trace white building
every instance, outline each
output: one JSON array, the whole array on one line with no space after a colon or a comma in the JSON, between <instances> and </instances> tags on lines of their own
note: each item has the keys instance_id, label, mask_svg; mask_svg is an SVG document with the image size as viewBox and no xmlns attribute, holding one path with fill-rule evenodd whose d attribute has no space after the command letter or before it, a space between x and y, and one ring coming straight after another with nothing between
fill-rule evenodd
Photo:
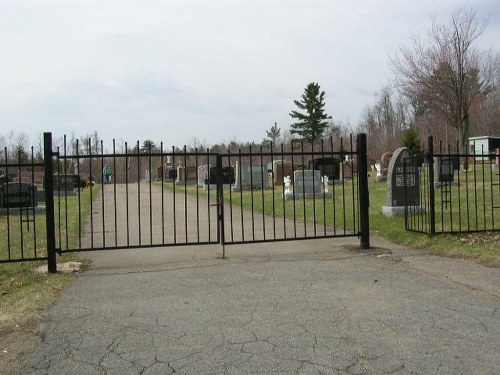
<instances>
[{"instance_id":1,"label":"white building","mask_svg":"<svg viewBox=\"0 0 500 375\"><path fill-rule=\"evenodd\" d=\"M500 148L500 136L482 136L478 137L469 137L469 152L471 155L471 160L481 161L494 160L495 149ZM476 155L490 155L487 157L481 157Z\"/></svg>"}]
</instances>

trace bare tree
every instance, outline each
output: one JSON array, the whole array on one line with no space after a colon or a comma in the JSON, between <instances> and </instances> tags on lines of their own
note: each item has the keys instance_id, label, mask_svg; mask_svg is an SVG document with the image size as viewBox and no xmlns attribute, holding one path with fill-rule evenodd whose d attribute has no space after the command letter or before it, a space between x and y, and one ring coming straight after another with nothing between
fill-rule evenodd
<instances>
[{"instance_id":1,"label":"bare tree","mask_svg":"<svg viewBox=\"0 0 500 375\"><path fill-rule=\"evenodd\" d=\"M425 111L436 111L443 115L451 126L455 127L458 132L458 137L462 152L466 152L470 130L470 110L475 100L488 94L492 88L494 72L498 67L498 60L491 51L481 51L473 47L474 43L486 28L487 22L477 20L475 11L460 9L451 18L448 24L439 24L434 20L427 40L422 40L417 34L411 38L412 44L409 48L402 47L392 60L392 66L395 73L397 86L403 94Z\"/></svg>"},{"instance_id":2,"label":"bare tree","mask_svg":"<svg viewBox=\"0 0 500 375\"><path fill-rule=\"evenodd\" d=\"M374 105L367 108L360 124L361 131L366 132L369 140L369 157L372 163L379 158L385 151L392 151L400 145L403 131L408 127L411 121L411 117L408 112L406 103L400 97L396 97L389 86L385 86L378 94Z\"/></svg>"}]
</instances>

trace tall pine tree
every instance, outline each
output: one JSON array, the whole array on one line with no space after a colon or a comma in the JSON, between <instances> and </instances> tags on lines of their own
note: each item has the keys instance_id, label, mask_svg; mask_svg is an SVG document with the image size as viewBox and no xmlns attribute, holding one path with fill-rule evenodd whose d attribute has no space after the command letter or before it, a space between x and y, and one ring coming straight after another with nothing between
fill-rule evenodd
<instances>
[{"instance_id":1,"label":"tall pine tree","mask_svg":"<svg viewBox=\"0 0 500 375\"><path fill-rule=\"evenodd\" d=\"M310 82L306 88L300 100L294 100L295 105L301 110L306 112L301 112L294 110L290 113L290 117L297 119L297 122L291 124L291 133L299 136L303 140L313 142L321 138L328 125L327 119L331 119L331 117L324 113L324 91L320 91L320 87L318 83Z\"/></svg>"}]
</instances>

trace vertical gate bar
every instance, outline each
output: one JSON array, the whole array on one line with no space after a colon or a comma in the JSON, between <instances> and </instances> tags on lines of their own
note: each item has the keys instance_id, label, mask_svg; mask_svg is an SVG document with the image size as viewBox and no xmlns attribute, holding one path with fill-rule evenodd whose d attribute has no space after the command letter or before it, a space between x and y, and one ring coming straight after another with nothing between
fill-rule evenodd
<instances>
[{"instance_id":1,"label":"vertical gate bar","mask_svg":"<svg viewBox=\"0 0 500 375\"><path fill-rule=\"evenodd\" d=\"M66 249L70 248L69 247L68 218L68 193L66 187L65 190L65 223L65 233ZM64 158L64 162L63 171L65 178L65 187L66 185L68 172L67 167L67 139L65 134L64 136L63 141L64 153L63 151Z\"/></svg>"},{"instance_id":2,"label":"vertical gate bar","mask_svg":"<svg viewBox=\"0 0 500 375\"><path fill-rule=\"evenodd\" d=\"M79 187L78 192L77 200L78 202L78 244L80 250L82 247L82 235L81 214L81 190ZM80 168L79 147L79 141L80 140L76 139L76 151L75 149L77 168L77 173L80 177Z\"/></svg>"},{"instance_id":3,"label":"vertical gate bar","mask_svg":"<svg viewBox=\"0 0 500 375\"><path fill-rule=\"evenodd\" d=\"M343 232L344 236L347 232L346 215L347 208L346 210L346 201L345 182L343 178L341 182L342 194L342 204L343 224ZM341 139L341 145L340 150L344 150L343 141L343 136ZM343 165L341 165L342 176L346 175L345 174ZM354 222L354 216L353 218L353 224ZM359 168L358 170L358 175L359 173ZM351 188L354 189L354 187Z\"/></svg>"},{"instance_id":4,"label":"vertical gate bar","mask_svg":"<svg viewBox=\"0 0 500 375\"><path fill-rule=\"evenodd\" d=\"M307 228L306 213L306 209L305 188L305 172L304 174L305 169L304 148L304 144L302 140L301 143L301 158L303 171L302 176L302 192L303 210L303 214L304 234L304 238L308 237L307 236Z\"/></svg>"},{"instance_id":5,"label":"vertical gate bar","mask_svg":"<svg viewBox=\"0 0 500 375\"><path fill-rule=\"evenodd\" d=\"M481 165L482 167L482 187L483 207L483 225L485 231L487 229L486 224L486 199L485 180L485 165L484 156L483 156L483 160ZM484 145L481 146L481 151L482 155L484 155Z\"/></svg>"},{"instance_id":6,"label":"vertical gate bar","mask_svg":"<svg viewBox=\"0 0 500 375\"><path fill-rule=\"evenodd\" d=\"M172 184L173 190L172 198L173 202L173 231L173 243L176 244L177 242L177 238L176 233L177 235L177 228L176 230L177 225L176 220L176 201L175 197L176 193L176 184L174 180ZM175 168L175 148L176 147L172 146L172 164ZM177 168L177 175L179 172L179 168ZM180 178L178 177L180 176L176 175L176 179Z\"/></svg>"},{"instance_id":7,"label":"vertical gate bar","mask_svg":"<svg viewBox=\"0 0 500 375\"><path fill-rule=\"evenodd\" d=\"M467 221L467 230L470 230L470 219L469 200L469 179L468 181L469 175L468 170L467 170L463 172L465 173L465 178L466 182L465 184L466 190L466 203ZM467 164L469 161L469 147L467 147L466 150L466 156Z\"/></svg>"},{"instance_id":8,"label":"vertical gate bar","mask_svg":"<svg viewBox=\"0 0 500 375\"><path fill-rule=\"evenodd\" d=\"M232 191L231 182L228 191L229 189L229 200L230 220L230 224L231 242L235 241L234 240L234 236L233 219L233 206L232 195ZM227 160L227 164L229 168L231 165L231 157L230 153L231 153L230 149L228 148L227 153L228 153ZM232 181L232 179L229 180Z\"/></svg>"},{"instance_id":9,"label":"vertical gate bar","mask_svg":"<svg viewBox=\"0 0 500 375\"><path fill-rule=\"evenodd\" d=\"M357 136L357 152L359 194L360 214L360 230L361 234L360 239L360 247L364 249L370 249L369 219L369 196L368 181L367 158L367 149L366 134L362 133Z\"/></svg>"},{"instance_id":10,"label":"vertical gate bar","mask_svg":"<svg viewBox=\"0 0 500 375\"><path fill-rule=\"evenodd\" d=\"M254 242L255 240L255 232L254 211L254 196L253 175L253 167L252 148L250 144L249 148L249 152L250 156L249 155L250 161L250 183L251 203L251 216L252 226L251 224L252 230L252 238Z\"/></svg>"},{"instance_id":11,"label":"vertical gate bar","mask_svg":"<svg viewBox=\"0 0 500 375\"><path fill-rule=\"evenodd\" d=\"M264 241L266 239L265 218L265 204L264 183L264 170L263 157L263 153L262 146L260 146L260 161L261 179L262 183L261 187L262 205L262 219L263 237ZM267 169L266 171L266 178L267 176ZM274 214L273 216L273 222L274 220Z\"/></svg>"},{"instance_id":12,"label":"vertical gate bar","mask_svg":"<svg viewBox=\"0 0 500 375\"><path fill-rule=\"evenodd\" d=\"M140 179L140 155L139 142L138 140L136 144L137 160L137 185L138 191L137 195L138 213L138 241L139 247L142 243L142 239L141 222L141 211L140 209L141 205L141 201L140 194L141 196Z\"/></svg>"},{"instance_id":13,"label":"vertical gate bar","mask_svg":"<svg viewBox=\"0 0 500 375\"><path fill-rule=\"evenodd\" d=\"M90 195L90 228L91 244L91 248L93 248L94 240L93 219L93 184L95 183L94 179L92 175L92 164L93 160L92 157L91 138L89 138L88 141L88 146L89 162L90 160L89 167L89 179L91 180Z\"/></svg>"},{"instance_id":14,"label":"vertical gate bar","mask_svg":"<svg viewBox=\"0 0 500 375\"><path fill-rule=\"evenodd\" d=\"M474 159L474 175L474 202L475 222L475 230L477 230L478 226L478 211L477 192L477 176L476 172L477 168L477 163L476 165L477 158L475 154ZM474 150L476 150L475 145L474 143Z\"/></svg>"},{"instance_id":15,"label":"vertical gate bar","mask_svg":"<svg viewBox=\"0 0 500 375\"><path fill-rule=\"evenodd\" d=\"M350 168L351 168L350 172L353 177L352 199L353 209L353 233L355 233L361 229L358 217L356 217L356 213L360 214L361 210L359 206L357 211L356 208L356 203L354 202L357 202L356 198L360 199L359 198L360 193L359 188L360 188L359 184L355 185L354 184L354 169L352 164L351 162ZM350 151L352 154L353 150L353 142L354 144L352 132L349 137L350 137ZM366 172L368 175L368 164L366 167Z\"/></svg>"},{"instance_id":16,"label":"vertical gate bar","mask_svg":"<svg viewBox=\"0 0 500 375\"><path fill-rule=\"evenodd\" d=\"M114 177L112 177L113 181L113 192L114 198L113 196L114 210L114 223L115 243L115 247L119 246L118 245L117 241L118 237L117 232L117 202L116 181L116 143L114 138L113 141L113 172L111 173L115 173Z\"/></svg>"},{"instance_id":17,"label":"vertical gate bar","mask_svg":"<svg viewBox=\"0 0 500 375\"><path fill-rule=\"evenodd\" d=\"M129 216L129 196L128 192L129 180L129 165L130 161L128 155L128 145L126 141L125 143L125 189L126 209L126 213L127 243L127 247L131 246L130 245L130 237Z\"/></svg>"},{"instance_id":18,"label":"vertical gate bar","mask_svg":"<svg viewBox=\"0 0 500 375\"><path fill-rule=\"evenodd\" d=\"M493 186L493 178L494 180L493 173L493 166L490 165L489 171L490 173L489 177L490 183L490 187L489 185L490 191L490 197L491 217L491 229L493 230L495 229L494 222L494 202L493 197L494 191ZM494 163L496 163L496 152L494 158Z\"/></svg>"},{"instance_id":19,"label":"vertical gate bar","mask_svg":"<svg viewBox=\"0 0 500 375\"><path fill-rule=\"evenodd\" d=\"M36 226L36 222L35 205L37 198L34 190L32 190L32 197L31 195L32 203L33 217L34 245L34 255L36 259L37 257L37 244L36 239L37 241ZM34 184L34 148L32 145L31 150L31 183Z\"/></svg>"},{"instance_id":20,"label":"vertical gate bar","mask_svg":"<svg viewBox=\"0 0 500 375\"><path fill-rule=\"evenodd\" d=\"M166 170L165 169L163 147L163 141L161 141L160 144L160 152L161 158L160 156L161 170L161 216L162 243L164 246L165 242L165 232L164 228L165 228L164 207L164 188L165 174Z\"/></svg>"},{"instance_id":21,"label":"vertical gate bar","mask_svg":"<svg viewBox=\"0 0 500 375\"><path fill-rule=\"evenodd\" d=\"M103 142L102 139L100 143L101 149L101 157L100 155L101 163L100 169L101 175L101 208L102 212L101 216L102 224L102 247L104 248L106 247L106 243L105 232L106 234L105 225L105 196L104 187L105 183L104 176L104 155Z\"/></svg>"},{"instance_id":22,"label":"vertical gate bar","mask_svg":"<svg viewBox=\"0 0 500 375\"><path fill-rule=\"evenodd\" d=\"M48 272L53 273L57 273L57 271L55 237L55 227L53 186L52 143L52 133L44 133L44 146L45 192L46 218L46 234L47 248Z\"/></svg>"},{"instance_id":23,"label":"vertical gate bar","mask_svg":"<svg viewBox=\"0 0 500 375\"><path fill-rule=\"evenodd\" d=\"M273 152L274 146L273 142L270 142L271 158L271 179L272 201L272 206L273 228L273 239L276 239L276 222L275 203L275 194L274 173L274 156ZM283 165L283 159L281 159L282 167Z\"/></svg>"},{"instance_id":24,"label":"vertical gate bar","mask_svg":"<svg viewBox=\"0 0 500 375\"><path fill-rule=\"evenodd\" d=\"M243 191L241 181L242 183L241 163L242 163L241 152L241 148L239 148L238 153L239 151L238 158L239 162L238 175L240 187L239 186L240 194L240 211L241 221L242 241L246 240L245 239L244 223L243 204Z\"/></svg>"},{"instance_id":25,"label":"vertical gate bar","mask_svg":"<svg viewBox=\"0 0 500 375\"><path fill-rule=\"evenodd\" d=\"M11 253L11 245L10 224L10 209L8 205L7 207L7 211L6 215L7 219L7 244L8 254L8 258L10 261L12 256ZM8 154L7 147L4 147L4 154L6 169L6 173L8 177L9 170L8 163ZM8 191L8 185L6 185L7 189Z\"/></svg>"},{"instance_id":26,"label":"vertical gate bar","mask_svg":"<svg viewBox=\"0 0 500 375\"><path fill-rule=\"evenodd\" d=\"M408 208L407 189L406 179L407 175L406 173L407 163L407 159L409 158L404 158L403 161L403 177L404 197L404 214L405 230L408 230Z\"/></svg>"},{"instance_id":27,"label":"vertical gate bar","mask_svg":"<svg viewBox=\"0 0 500 375\"><path fill-rule=\"evenodd\" d=\"M429 135L428 140L428 165L429 173L429 204L430 208L429 212L430 216L430 234L433 235L435 234L435 202L434 179L434 162L433 141L433 137Z\"/></svg>"},{"instance_id":28,"label":"vertical gate bar","mask_svg":"<svg viewBox=\"0 0 500 375\"><path fill-rule=\"evenodd\" d=\"M210 200L211 202L210 175L210 151L208 147L206 150L206 162L208 166L208 170L207 177L208 181L207 188L207 197L208 195L207 204L207 210L208 230L208 239L210 243L212 238L211 231L211 205ZM217 242L219 242L219 240L218 235L219 237L218 230L217 233Z\"/></svg>"},{"instance_id":29,"label":"vertical gate bar","mask_svg":"<svg viewBox=\"0 0 500 375\"><path fill-rule=\"evenodd\" d=\"M150 245L154 244L153 243L153 236L152 232L153 226L153 221L152 204L153 206L152 199L152 162L151 157L152 147L151 149L152 144L150 143L149 142L148 149L148 166L149 188L149 212L150 240Z\"/></svg>"},{"instance_id":30,"label":"vertical gate bar","mask_svg":"<svg viewBox=\"0 0 500 375\"><path fill-rule=\"evenodd\" d=\"M23 223L23 211L21 199L21 195L20 193L18 197L19 207L19 220L20 238L20 242L21 258L24 258L24 244ZM18 182L18 188L19 194L21 191L21 172L22 174L21 167L21 152L22 151L18 150L17 157L18 177L19 175Z\"/></svg>"},{"instance_id":31,"label":"vertical gate bar","mask_svg":"<svg viewBox=\"0 0 500 375\"><path fill-rule=\"evenodd\" d=\"M314 142L311 142L311 158L313 169L312 177L313 185L313 200L312 198L313 204L313 227L314 237L316 237L316 194L314 191L315 182L314 163ZM323 172L324 170L324 165L323 167Z\"/></svg>"},{"instance_id":32,"label":"vertical gate bar","mask_svg":"<svg viewBox=\"0 0 500 375\"><path fill-rule=\"evenodd\" d=\"M222 155L217 153L217 189L216 187L217 193L217 201L218 221L217 219L219 241L222 247L222 259L225 259L225 238L224 215L224 201L223 192L222 169Z\"/></svg>"},{"instance_id":33,"label":"vertical gate bar","mask_svg":"<svg viewBox=\"0 0 500 375\"><path fill-rule=\"evenodd\" d=\"M58 233L58 242L56 246L60 248L62 247L61 242L62 244L62 234L61 221L62 223L61 216L61 205L60 184L60 180L58 177L56 181L57 189L57 215L58 221L57 219ZM61 148L57 147L57 175L60 175L61 170L60 169L60 149Z\"/></svg>"},{"instance_id":34,"label":"vertical gate bar","mask_svg":"<svg viewBox=\"0 0 500 375\"><path fill-rule=\"evenodd\" d=\"M187 196L187 150L185 144L183 149L184 155L184 219L185 239L185 243L188 243L188 221L187 217L188 217Z\"/></svg>"},{"instance_id":35,"label":"vertical gate bar","mask_svg":"<svg viewBox=\"0 0 500 375\"><path fill-rule=\"evenodd\" d=\"M283 159L284 161L284 146L281 142L280 147L282 164L282 168L283 178L281 182L282 190L283 213L283 234L285 239L287 238L286 223L286 209L285 188L284 177L285 172L284 165ZM274 192L273 195L274 197Z\"/></svg>"},{"instance_id":36,"label":"vertical gate bar","mask_svg":"<svg viewBox=\"0 0 500 375\"><path fill-rule=\"evenodd\" d=\"M292 191L293 211L293 218L294 234L294 238L297 238L296 218L296 210L295 191L295 174L293 175L294 187ZM293 174L295 170L294 159L294 144L292 139L290 147L291 147L291 154L292 168Z\"/></svg>"},{"instance_id":37,"label":"vertical gate bar","mask_svg":"<svg viewBox=\"0 0 500 375\"><path fill-rule=\"evenodd\" d=\"M336 235L336 196L335 181L332 181L332 195L333 215L333 234ZM334 151L333 138L334 137L330 136L331 157L332 159L334 156ZM341 165L339 165L339 173L340 175Z\"/></svg>"},{"instance_id":38,"label":"vertical gate bar","mask_svg":"<svg viewBox=\"0 0 500 375\"><path fill-rule=\"evenodd\" d=\"M462 230L462 221L461 214L462 216L461 207L461 192L460 173L460 168L459 166L457 173L458 187L457 185L458 199L458 224L459 228L458 229L460 233ZM456 155L459 155L459 151L458 140L456 143ZM453 169L453 164L452 167ZM453 172L454 174L454 169Z\"/></svg>"},{"instance_id":39,"label":"vertical gate bar","mask_svg":"<svg viewBox=\"0 0 500 375\"><path fill-rule=\"evenodd\" d=\"M323 180L323 234L325 237L327 233L326 228L326 197L325 180ZM321 156L323 160L325 158L324 151L324 141L322 138L321 143ZM327 181L326 186L327 188L328 183Z\"/></svg>"},{"instance_id":40,"label":"vertical gate bar","mask_svg":"<svg viewBox=\"0 0 500 375\"><path fill-rule=\"evenodd\" d=\"M198 149L199 148L195 147L195 156L196 176L196 221L197 241L199 244L200 240L200 230L199 226L200 222L199 217L199 187L198 156Z\"/></svg>"}]
</instances>

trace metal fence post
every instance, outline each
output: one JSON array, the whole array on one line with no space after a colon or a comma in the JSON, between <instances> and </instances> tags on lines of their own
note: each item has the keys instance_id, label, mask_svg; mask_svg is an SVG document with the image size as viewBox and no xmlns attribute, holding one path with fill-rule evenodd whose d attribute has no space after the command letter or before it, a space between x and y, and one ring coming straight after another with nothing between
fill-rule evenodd
<instances>
[{"instance_id":1,"label":"metal fence post","mask_svg":"<svg viewBox=\"0 0 500 375\"><path fill-rule=\"evenodd\" d=\"M224 216L224 199L223 195L222 164L222 155L218 154L217 155L217 197L218 223L219 229L218 233L220 237L219 240L222 247L222 259L225 259L225 239Z\"/></svg>"},{"instance_id":2,"label":"metal fence post","mask_svg":"<svg viewBox=\"0 0 500 375\"><path fill-rule=\"evenodd\" d=\"M360 239L360 245L362 249L370 249L369 219L369 200L367 154L367 145L366 134L362 133L357 135L356 150L357 155L358 177L359 198L360 210L360 228L361 232Z\"/></svg>"},{"instance_id":3,"label":"metal fence post","mask_svg":"<svg viewBox=\"0 0 500 375\"><path fill-rule=\"evenodd\" d=\"M48 268L48 272L53 273L57 273L56 255L55 232L54 200L53 181L53 171L52 158L53 154L52 149L52 133L44 133L44 180L45 184L44 188L45 192L46 218L46 236L47 248Z\"/></svg>"},{"instance_id":4,"label":"metal fence post","mask_svg":"<svg viewBox=\"0 0 500 375\"><path fill-rule=\"evenodd\" d=\"M433 136L428 136L428 148L429 182L429 212L430 218L429 216L430 228L430 234L433 235L435 234L435 198L434 193L435 195L434 182L434 167L433 144Z\"/></svg>"}]
</instances>

